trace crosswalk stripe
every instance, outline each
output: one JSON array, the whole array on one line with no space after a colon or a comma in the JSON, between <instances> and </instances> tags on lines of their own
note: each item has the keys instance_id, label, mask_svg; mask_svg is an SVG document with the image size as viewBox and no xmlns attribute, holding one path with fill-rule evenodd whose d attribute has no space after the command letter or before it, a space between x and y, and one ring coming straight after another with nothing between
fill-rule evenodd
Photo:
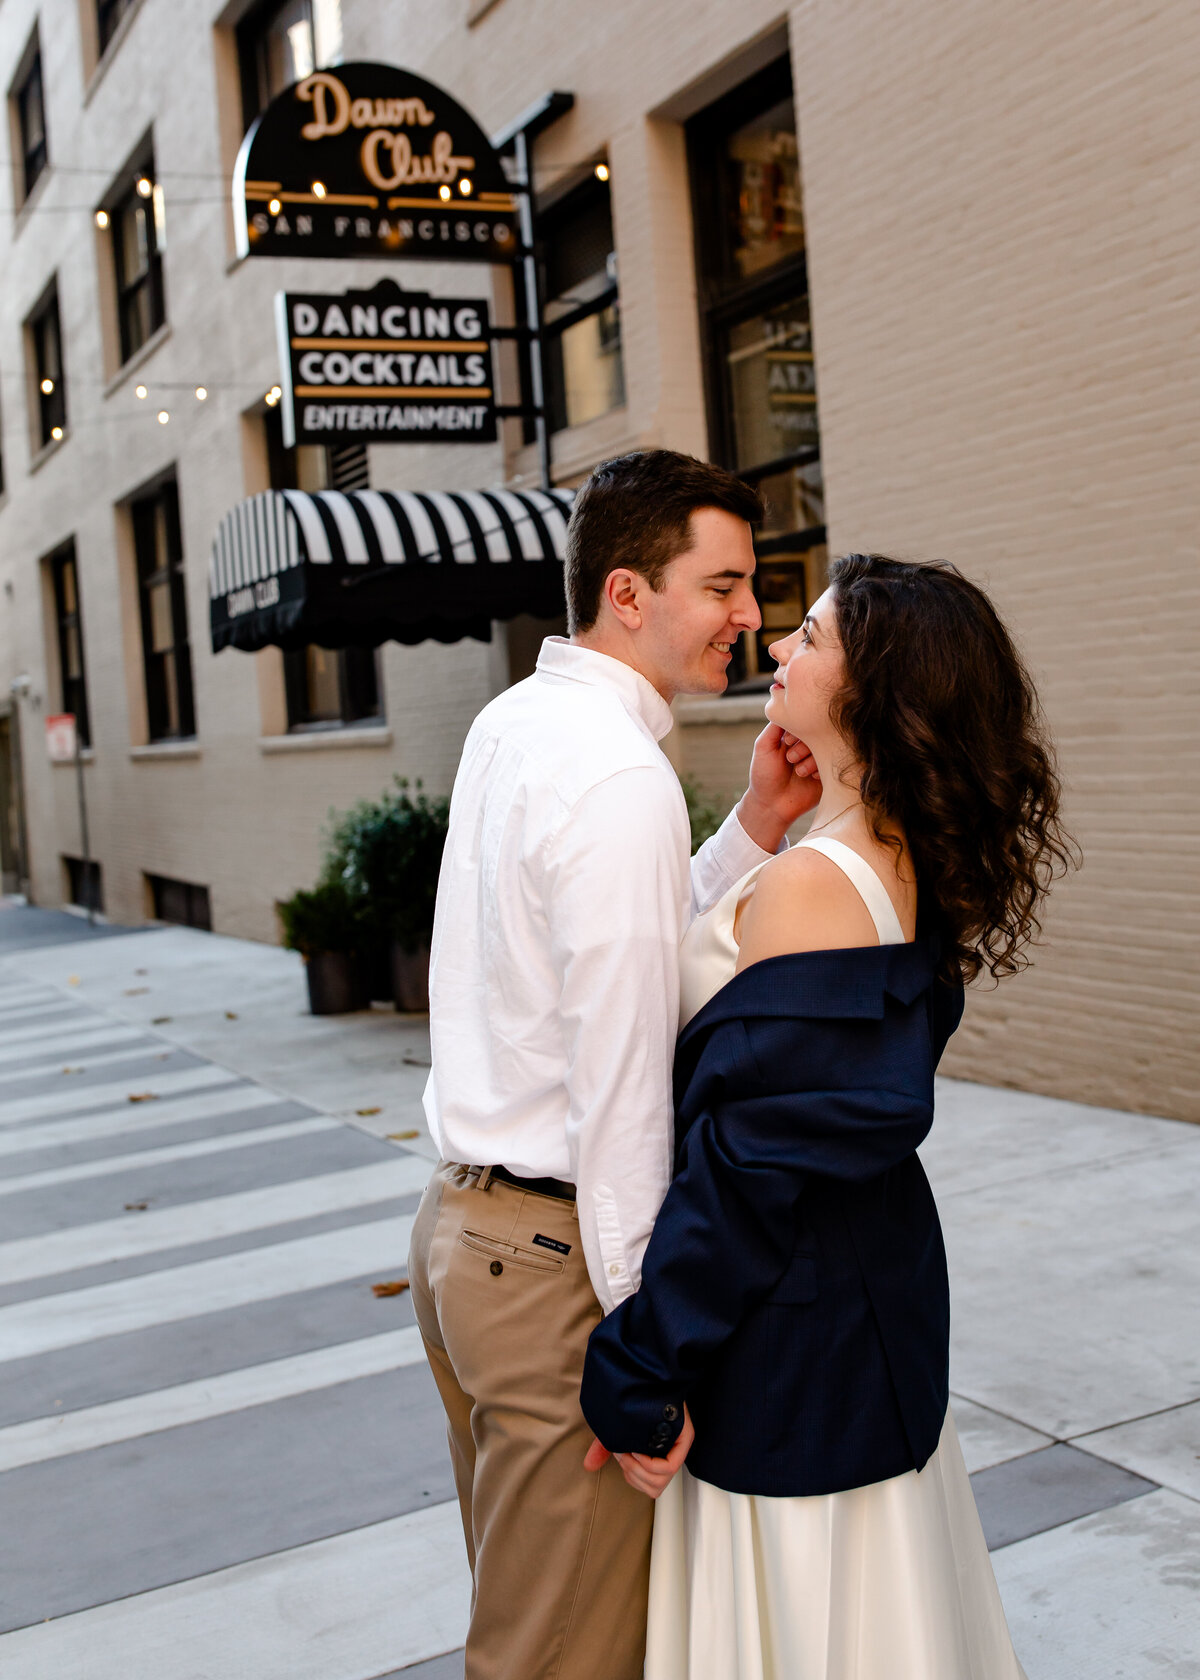
<instances>
[{"instance_id":1,"label":"crosswalk stripe","mask_svg":"<svg viewBox=\"0 0 1200 1680\"><path fill-rule=\"evenodd\" d=\"M401 1216L341 1228L317 1235L142 1274L107 1284L44 1296L0 1307L0 1361L26 1358L109 1336L120 1335L341 1282L377 1271L391 1277L405 1265L414 1217Z\"/></svg>"},{"instance_id":2,"label":"crosswalk stripe","mask_svg":"<svg viewBox=\"0 0 1200 1680\"><path fill-rule=\"evenodd\" d=\"M420 1362L425 1358L419 1331L414 1325L400 1329L75 1411L38 1418L0 1429L0 1472L66 1456L253 1407Z\"/></svg>"},{"instance_id":3,"label":"crosswalk stripe","mask_svg":"<svg viewBox=\"0 0 1200 1680\"><path fill-rule=\"evenodd\" d=\"M111 1109L105 1112L0 1131L0 1157L18 1155L31 1150L61 1146L167 1127L283 1103L289 1100L278 1092L254 1085L236 1082L196 1094L181 1095L171 1099Z\"/></svg>"},{"instance_id":4,"label":"crosswalk stripe","mask_svg":"<svg viewBox=\"0 0 1200 1680\"><path fill-rule=\"evenodd\" d=\"M142 1038L115 1050L107 1050L89 1058L85 1049L82 1054L72 1054L66 1061L62 1055L56 1056L46 1065L0 1075L0 1087L7 1094L19 1093L20 1084L54 1077L68 1077L67 1068L73 1074L86 1073L105 1066L141 1060L148 1062L155 1057L165 1061L176 1047L164 1045L160 1040ZM71 1087L86 1092L90 1087Z\"/></svg>"},{"instance_id":5,"label":"crosswalk stripe","mask_svg":"<svg viewBox=\"0 0 1200 1680\"><path fill-rule=\"evenodd\" d=\"M339 1129L342 1123L330 1117L317 1115L309 1118L219 1135L175 1145L146 1149L0 1179L0 1197L18 1192L48 1188L120 1172L157 1168L175 1162L199 1158L266 1143L285 1142L317 1132Z\"/></svg>"},{"instance_id":6,"label":"crosswalk stripe","mask_svg":"<svg viewBox=\"0 0 1200 1680\"><path fill-rule=\"evenodd\" d=\"M430 1162L412 1154L367 1165L143 1213L0 1243L0 1283L8 1285L163 1252L195 1243L241 1235L275 1225L368 1205L421 1192L430 1177Z\"/></svg>"},{"instance_id":7,"label":"crosswalk stripe","mask_svg":"<svg viewBox=\"0 0 1200 1680\"><path fill-rule=\"evenodd\" d=\"M123 1080L80 1088L67 1088L40 1097L18 1098L0 1103L0 1126L9 1126L38 1118L46 1118L86 1106L98 1110L110 1105L126 1104L131 1094L130 1081ZM156 1074L141 1087L161 1096L187 1092L227 1083L236 1077L226 1069L206 1063L200 1066Z\"/></svg>"},{"instance_id":8,"label":"crosswalk stripe","mask_svg":"<svg viewBox=\"0 0 1200 1680\"><path fill-rule=\"evenodd\" d=\"M57 1026L30 1031L20 1043L0 1049L0 1064L43 1058L50 1062L66 1055L76 1056L89 1046L101 1043L119 1044L140 1041L160 1048L165 1041L147 1036L141 1029L102 1025L78 1029L66 1034Z\"/></svg>"},{"instance_id":9,"label":"crosswalk stripe","mask_svg":"<svg viewBox=\"0 0 1200 1680\"><path fill-rule=\"evenodd\" d=\"M456 1503L446 1503L0 1636L0 1668L6 1680L50 1680L51 1676L107 1680L202 1680L253 1676L253 1680L365 1680L460 1647L465 1640L471 1587Z\"/></svg>"},{"instance_id":10,"label":"crosswalk stripe","mask_svg":"<svg viewBox=\"0 0 1200 1680\"><path fill-rule=\"evenodd\" d=\"M52 1022L47 1017L53 1018L53 1024L61 1030L72 1017L81 1024L95 1019L94 1013L81 1008L70 1000L58 1000L51 1002L33 1004L3 1012L0 1016L0 1043L11 1043L19 1040L23 1032L36 1030L40 1026L49 1026Z\"/></svg>"}]
</instances>

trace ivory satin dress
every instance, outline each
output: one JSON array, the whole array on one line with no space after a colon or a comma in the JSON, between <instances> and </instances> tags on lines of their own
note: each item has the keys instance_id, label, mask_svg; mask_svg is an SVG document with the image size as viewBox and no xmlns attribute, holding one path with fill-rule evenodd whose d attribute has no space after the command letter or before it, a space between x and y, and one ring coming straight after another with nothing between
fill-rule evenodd
<instances>
[{"instance_id":1,"label":"ivory satin dress","mask_svg":"<svg viewBox=\"0 0 1200 1680\"><path fill-rule=\"evenodd\" d=\"M657 1503L653 1538L645 1680L1026 1680L1011 1641L952 1416L948 1411L937 1449L924 1467L872 1485L827 1495L783 1498L731 1493L681 1471ZM738 952L733 929L738 904L759 871L755 868L691 925L681 947L681 1027L735 974ZM839 841L817 837L799 843L823 853L849 877L871 913L881 944L905 942L903 931L882 881L859 855Z\"/></svg>"}]
</instances>

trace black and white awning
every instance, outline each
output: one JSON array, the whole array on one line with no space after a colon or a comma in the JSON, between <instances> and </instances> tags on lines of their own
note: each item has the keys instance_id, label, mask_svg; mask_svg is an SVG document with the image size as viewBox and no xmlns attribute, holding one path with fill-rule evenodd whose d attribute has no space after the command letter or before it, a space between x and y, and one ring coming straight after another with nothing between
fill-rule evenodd
<instances>
[{"instance_id":1,"label":"black and white awning","mask_svg":"<svg viewBox=\"0 0 1200 1680\"><path fill-rule=\"evenodd\" d=\"M564 612L562 561L573 492L566 490L401 493L379 490L307 492L288 490L261 493L234 507L221 522L210 559L210 614L213 651L232 646L251 651L269 645L376 646L386 641L489 639L491 622L526 614L550 619Z\"/></svg>"}]
</instances>

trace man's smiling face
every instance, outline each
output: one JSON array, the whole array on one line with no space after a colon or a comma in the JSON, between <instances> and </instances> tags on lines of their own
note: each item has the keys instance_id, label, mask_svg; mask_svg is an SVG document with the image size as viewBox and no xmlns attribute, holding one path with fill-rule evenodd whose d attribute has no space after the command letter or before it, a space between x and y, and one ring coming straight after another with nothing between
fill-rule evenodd
<instances>
[{"instance_id":1,"label":"man's smiling face","mask_svg":"<svg viewBox=\"0 0 1200 1680\"><path fill-rule=\"evenodd\" d=\"M699 508L690 517L691 546L667 566L659 592L645 586L637 591L643 621L637 637L638 668L667 699L678 693L715 694L725 691L733 645L744 630L758 630L762 619L751 585L755 564L751 528L742 518L718 508Z\"/></svg>"}]
</instances>

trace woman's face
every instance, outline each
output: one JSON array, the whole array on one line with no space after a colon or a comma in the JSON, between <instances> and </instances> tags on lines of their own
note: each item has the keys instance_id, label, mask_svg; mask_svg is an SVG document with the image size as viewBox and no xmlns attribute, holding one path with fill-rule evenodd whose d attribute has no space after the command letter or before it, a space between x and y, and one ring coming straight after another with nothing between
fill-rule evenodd
<instances>
[{"instance_id":1,"label":"woman's face","mask_svg":"<svg viewBox=\"0 0 1200 1680\"><path fill-rule=\"evenodd\" d=\"M830 588L815 602L798 631L770 645L768 650L778 667L765 709L768 719L803 740L812 750L822 744L834 729L830 717L830 703L843 684L844 658L838 635L834 591Z\"/></svg>"}]
</instances>

